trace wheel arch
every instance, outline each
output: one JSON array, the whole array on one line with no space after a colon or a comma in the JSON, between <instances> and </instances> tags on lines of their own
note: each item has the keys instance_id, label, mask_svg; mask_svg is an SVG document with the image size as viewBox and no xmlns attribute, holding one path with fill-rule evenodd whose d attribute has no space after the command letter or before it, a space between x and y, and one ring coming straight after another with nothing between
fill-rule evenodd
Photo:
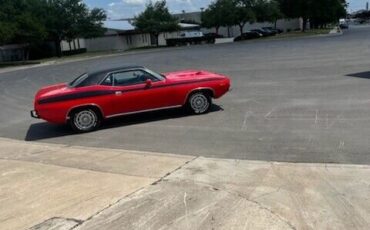
<instances>
[{"instance_id":1,"label":"wheel arch","mask_svg":"<svg viewBox=\"0 0 370 230\"><path fill-rule=\"evenodd\" d=\"M79 110L86 109L93 109L101 119L104 119L105 117L103 111L99 105L95 104L85 104L81 105L75 106L69 109L67 113L66 119L67 123L70 118L72 113Z\"/></svg>"},{"instance_id":2,"label":"wheel arch","mask_svg":"<svg viewBox=\"0 0 370 230\"><path fill-rule=\"evenodd\" d=\"M215 96L215 90L213 88L207 87L199 87L201 88L196 88L189 91L186 96L185 98L184 105L186 104L188 100L191 95L197 92L205 92L212 98L216 97Z\"/></svg>"}]
</instances>

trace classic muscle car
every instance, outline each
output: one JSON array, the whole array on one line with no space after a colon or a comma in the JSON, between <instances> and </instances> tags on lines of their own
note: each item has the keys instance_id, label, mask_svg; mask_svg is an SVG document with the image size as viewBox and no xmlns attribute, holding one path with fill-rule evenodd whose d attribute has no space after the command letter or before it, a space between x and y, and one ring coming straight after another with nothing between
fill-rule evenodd
<instances>
[{"instance_id":1,"label":"classic muscle car","mask_svg":"<svg viewBox=\"0 0 370 230\"><path fill-rule=\"evenodd\" d=\"M83 74L69 83L65 83L48 86L40 89L35 96L34 108L31 112L31 116L35 118L40 118L52 123L63 124L70 124L73 129L78 132L88 132L97 128L100 124L102 120L118 116L151 111L165 109L180 107L185 107L195 114L202 114L208 112L212 102L212 98L219 98L229 91L230 85L230 80L225 76L218 74L200 70L190 70L160 74L154 72L142 66L129 66L119 68L109 69Z\"/></svg>"}]
</instances>

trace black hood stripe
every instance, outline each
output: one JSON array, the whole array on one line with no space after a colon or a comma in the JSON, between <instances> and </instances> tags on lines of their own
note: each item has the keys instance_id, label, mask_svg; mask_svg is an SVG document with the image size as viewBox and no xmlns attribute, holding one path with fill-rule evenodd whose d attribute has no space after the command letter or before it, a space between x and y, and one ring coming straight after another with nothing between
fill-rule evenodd
<instances>
[{"instance_id":1,"label":"black hood stripe","mask_svg":"<svg viewBox=\"0 0 370 230\"><path fill-rule=\"evenodd\" d=\"M78 99L92 97L102 96L114 94L118 90L99 90L95 91L79 92L77 93L69 94L41 99L38 102L38 104L43 104L59 102ZM206 78L208 79L196 80L190 81L177 83L162 85L154 86L148 89L146 88L141 88L126 90L122 91L122 93L132 92L137 91L155 89L169 87L181 85L197 83L206 82L210 81L221 80L220 78Z\"/></svg>"}]
</instances>

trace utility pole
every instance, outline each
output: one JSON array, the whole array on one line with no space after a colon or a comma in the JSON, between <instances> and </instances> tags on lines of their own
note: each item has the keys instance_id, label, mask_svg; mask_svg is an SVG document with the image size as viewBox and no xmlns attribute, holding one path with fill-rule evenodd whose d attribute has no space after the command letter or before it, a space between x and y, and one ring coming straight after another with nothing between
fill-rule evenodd
<instances>
[{"instance_id":1,"label":"utility pole","mask_svg":"<svg viewBox=\"0 0 370 230\"><path fill-rule=\"evenodd\" d=\"M369 2L367 2L366 5L366 9L368 12L369 8Z\"/></svg>"}]
</instances>

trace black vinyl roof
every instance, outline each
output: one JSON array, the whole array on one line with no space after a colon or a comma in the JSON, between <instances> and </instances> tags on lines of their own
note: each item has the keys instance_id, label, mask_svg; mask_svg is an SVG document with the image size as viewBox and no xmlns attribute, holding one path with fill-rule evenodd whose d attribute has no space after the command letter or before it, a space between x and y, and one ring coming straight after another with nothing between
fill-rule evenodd
<instances>
[{"instance_id":1,"label":"black vinyl roof","mask_svg":"<svg viewBox=\"0 0 370 230\"><path fill-rule=\"evenodd\" d=\"M86 74L88 76L76 85L72 86L75 87L80 87L94 85L99 84L104 78L107 74L111 72L122 71L133 69L142 69L145 67L141 66L136 66L132 65L134 66L125 66L110 68L103 69L95 71L88 72L80 76L80 77Z\"/></svg>"},{"instance_id":2,"label":"black vinyl roof","mask_svg":"<svg viewBox=\"0 0 370 230\"><path fill-rule=\"evenodd\" d=\"M97 78L99 79L98 83L99 82L109 73L111 72L122 71L120 70L124 71L124 70L144 68L143 66L124 66L120 67L110 68L94 71L86 73L89 75L89 78Z\"/></svg>"}]
</instances>

